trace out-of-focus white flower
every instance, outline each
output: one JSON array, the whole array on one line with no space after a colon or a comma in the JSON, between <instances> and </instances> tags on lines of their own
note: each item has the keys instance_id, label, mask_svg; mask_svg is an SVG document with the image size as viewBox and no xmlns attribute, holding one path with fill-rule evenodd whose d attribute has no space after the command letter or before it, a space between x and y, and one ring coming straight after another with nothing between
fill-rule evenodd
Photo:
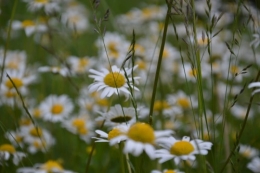
<instances>
[{"instance_id":1,"label":"out-of-focus white flower","mask_svg":"<svg viewBox=\"0 0 260 173\"><path fill-rule=\"evenodd\" d=\"M91 139L91 138L94 134L93 132L94 124L92 120L86 115L85 114L65 120L62 121L62 126L66 128L69 131L74 134L79 135L79 137L87 143L89 143Z\"/></svg>"},{"instance_id":2,"label":"out-of-focus white flower","mask_svg":"<svg viewBox=\"0 0 260 173\"><path fill-rule=\"evenodd\" d=\"M251 170L251 171L255 173L259 173L260 167L260 158L259 157L255 157L247 164L247 168Z\"/></svg>"},{"instance_id":3,"label":"out-of-focus white flower","mask_svg":"<svg viewBox=\"0 0 260 173\"><path fill-rule=\"evenodd\" d=\"M42 164L38 164L40 163L34 165L34 167L27 167L19 168L17 171L17 173L47 173L53 172L54 173L75 173L75 172L67 170L65 170L59 162L52 160L48 160L48 161Z\"/></svg>"},{"instance_id":4,"label":"out-of-focus white flower","mask_svg":"<svg viewBox=\"0 0 260 173\"><path fill-rule=\"evenodd\" d=\"M39 107L42 112L43 118L45 120L53 122L58 122L63 120L69 116L72 111L74 107L70 99L67 95L55 96L57 95L50 95L43 101L41 103Z\"/></svg>"},{"instance_id":5,"label":"out-of-focus white flower","mask_svg":"<svg viewBox=\"0 0 260 173\"><path fill-rule=\"evenodd\" d=\"M12 22L12 28L13 30L17 30L24 29L27 36L31 36L33 33L38 32L46 32L47 30L47 26L45 24L32 21L33 20L29 20L19 21L16 20Z\"/></svg>"},{"instance_id":6,"label":"out-of-focus white flower","mask_svg":"<svg viewBox=\"0 0 260 173\"><path fill-rule=\"evenodd\" d=\"M22 0L28 4L28 10L34 12L38 11L42 9L44 9L45 13L48 14L55 12L61 11L60 10L60 4L61 6L60 2L59 4L60 0Z\"/></svg>"},{"instance_id":7,"label":"out-of-focus white flower","mask_svg":"<svg viewBox=\"0 0 260 173\"><path fill-rule=\"evenodd\" d=\"M23 152L20 152L16 151L16 150L12 145L8 144L4 144L0 145L0 165L3 165L7 163L4 163L10 159L12 159L13 164L18 165L20 161L21 161L23 157L27 157L26 156Z\"/></svg>"},{"instance_id":8,"label":"out-of-focus white flower","mask_svg":"<svg viewBox=\"0 0 260 173\"><path fill-rule=\"evenodd\" d=\"M51 72L55 74L61 74L59 75L66 77L67 75L68 77L70 73L69 71L66 67L50 66L41 66L43 67L39 67L38 70L40 72Z\"/></svg>"},{"instance_id":9,"label":"out-of-focus white flower","mask_svg":"<svg viewBox=\"0 0 260 173\"><path fill-rule=\"evenodd\" d=\"M259 150L248 145L244 145L240 144L239 147L239 152L240 154L248 159L250 159L254 157L258 156L259 152Z\"/></svg>"}]
</instances>

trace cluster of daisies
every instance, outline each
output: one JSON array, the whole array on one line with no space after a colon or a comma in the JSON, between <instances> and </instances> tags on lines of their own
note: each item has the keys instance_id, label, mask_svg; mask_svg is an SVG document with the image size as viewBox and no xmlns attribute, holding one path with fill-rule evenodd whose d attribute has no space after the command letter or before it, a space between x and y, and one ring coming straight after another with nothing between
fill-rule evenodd
<instances>
[{"instance_id":1,"label":"cluster of daisies","mask_svg":"<svg viewBox=\"0 0 260 173\"><path fill-rule=\"evenodd\" d=\"M168 26L169 39L166 40L162 54L162 61L156 99L152 110L150 107L162 36L167 9L167 5L145 5L138 8L133 8L124 14L116 15L111 23L116 26L119 32L109 30L98 36L94 42L88 43L96 49L95 55L86 55L81 49L73 54L56 50L59 45L54 43L57 38L73 41L79 36L84 38L88 34L94 35L94 27L102 26L96 15L92 24L89 20L92 15L85 6L76 0L22 0L31 18L16 17L11 22L10 36L2 38L16 42L24 36L35 44L39 45L50 55L44 60L38 61L36 55L27 54L27 50L10 50L0 47L1 78L0 83L0 109L4 116L9 116L1 124L4 139L0 139L0 167L11 168L16 164L16 173L45 172L73 173L63 167L63 162L68 163L67 158L60 158L53 154L63 139L68 140L70 135L75 137L88 149L93 146L92 142L107 142L111 148L122 149L129 165L133 158L147 156L152 161L158 161L158 167L150 167L151 173L183 173L184 164L195 170L200 168L196 155L202 155L207 160L215 160L219 143L214 151L215 141L223 140L223 135L229 135L225 145L235 141L236 132L239 130L237 124L246 120L253 125L259 107L254 107L248 112L243 100L245 91L255 96L260 90L259 81L248 84L254 74L253 69L259 66L259 34L257 26L259 10L250 4L244 4L244 8L236 4L224 4L219 0L214 0L210 6L205 0L195 1L195 11L199 21L195 32L192 24L177 17L182 15L188 18L188 2L176 3L172 11L178 22ZM260 168L259 147L243 142L239 145L238 154L246 159L247 168L253 172L259 172ZM234 8L241 8L241 23L248 22L246 27L251 36L230 30L227 26L231 26L236 15ZM202 114L197 88L200 79L205 107ZM34 163L32 158L37 157L40 152L47 156L38 163ZM200 66L195 62L193 55L199 52ZM98 10L99 1L94 1L93 9ZM76 165L74 169L82 170L86 165ZM164 162L171 163L169 167L165 167ZM211 161L207 161L208 166L212 168ZM88 151L80 153L87 154L91 157ZM9 34L1 30L5 36ZM179 42L172 42L175 38Z\"/></svg>"}]
</instances>

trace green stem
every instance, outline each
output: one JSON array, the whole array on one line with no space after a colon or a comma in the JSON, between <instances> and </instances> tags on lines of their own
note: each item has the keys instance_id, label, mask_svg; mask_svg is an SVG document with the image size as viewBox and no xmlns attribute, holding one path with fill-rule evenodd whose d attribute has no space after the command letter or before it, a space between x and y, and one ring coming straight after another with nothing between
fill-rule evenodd
<instances>
[{"instance_id":1,"label":"green stem","mask_svg":"<svg viewBox=\"0 0 260 173\"><path fill-rule=\"evenodd\" d=\"M11 16L10 21L7 32L7 39L4 50L3 60L0 79L0 85L1 85L3 77L5 66L6 55L9 45L11 30L12 23L15 13L17 6L17 4L18 0L15 0L14 3L12 10L12 12Z\"/></svg>"},{"instance_id":2,"label":"green stem","mask_svg":"<svg viewBox=\"0 0 260 173\"><path fill-rule=\"evenodd\" d=\"M124 147L122 142L119 143L120 153L121 151L120 156L121 169L121 173L127 173L125 171L125 167L124 158L123 147Z\"/></svg>"},{"instance_id":3,"label":"green stem","mask_svg":"<svg viewBox=\"0 0 260 173\"><path fill-rule=\"evenodd\" d=\"M220 172L221 173L222 173L229 162L235 151L236 150L242 135L246 125L249 114L252 104L254 97L254 96L253 94L250 98L250 100L247 108L246 115L241 128L237 137L236 142L234 145L234 146L228 157L223 166ZM258 81L260 77L260 70L259 70L256 78L255 81Z\"/></svg>"},{"instance_id":4,"label":"green stem","mask_svg":"<svg viewBox=\"0 0 260 173\"><path fill-rule=\"evenodd\" d=\"M162 60L163 50L164 52L164 47L166 40L167 31L169 23L171 9L171 5L173 1L174 0L171 0L169 3L166 1L168 8L165 21L163 35L162 41L160 49L158 61L157 66L155 77L155 81L154 82L152 95L150 107L149 116L149 124L152 125L153 111L154 104L155 100L156 91L159 78L160 69Z\"/></svg>"}]
</instances>

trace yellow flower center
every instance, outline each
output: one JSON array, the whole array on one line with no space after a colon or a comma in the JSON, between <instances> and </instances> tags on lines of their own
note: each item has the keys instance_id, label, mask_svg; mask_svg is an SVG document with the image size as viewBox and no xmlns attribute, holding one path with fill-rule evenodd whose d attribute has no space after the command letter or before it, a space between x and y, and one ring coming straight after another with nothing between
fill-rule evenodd
<instances>
[{"instance_id":1,"label":"yellow flower center","mask_svg":"<svg viewBox=\"0 0 260 173\"><path fill-rule=\"evenodd\" d=\"M108 140L110 140L118 136L123 134L124 133L117 128L113 128L108 134Z\"/></svg>"},{"instance_id":2,"label":"yellow flower center","mask_svg":"<svg viewBox=\"0 0 260 173\"><path fill-rule=\"evenodd\" d=\"M147 66L145 62L144 61L140 61L136 64L138 64L138 68L144 70L148 67Z\"/></svg>"},{"instance_id":3,"label":"yellow flower center","mask_svg":"<svg viewBox=\"0 0 260 173\"><path fill-rule=\"evenodd\" d=\"M118 58L119 54L118 50L117 49L117 43L113 42L108 43L108 46L107 47L109 51L110 56L112 56L112 58Z\"/></svg>"},{"instance_id":4,"label":"yellow flower center","mask_svg":"<svg viewBox=\"0 0 260 173\"><path fill-rule=\"evenodd\" d=\"M135 44L135 48L134 46L135 50L136 51L142 53L146 52L145 51L145 49L142 45L138 44Z\"/></svg>"},{"instance_id":5,"label":"yellow flower center","mask_svg":"<svg viewBox=\"0 0 260 173\"><path fill-rule=\"evenodd\" d=\"M11 78L13 82L12 84L11 80L8 79L5 84L9 89L12 89L14 87L13 84L14 82L14 85L18 88L22 86L23 86L23 81L21 79L17 78L13 77L15 78Z\"/></svg>"},{"instance_id":6,"label":"yellow flower center","mask_svg":"<svg viewBox=\"0 0 260 173\"><path fill-rule=\"evenodd\" d=\"M30 27L35 25L33 21L31 20L25 20L22 22L22 26L23 28Z\"/></svg>"},{"instance_id":7,"label":"yellow flower center","mask_svg":"<svg viewBox=\"0 0 260 173\"><path fill-rule=\"evenodd\" d=\"M63 105L59 104L54 104L51 109L51 112L54 114L60 114L63 110Z\"/></svg>"},{"instance_id":8,"label":"yellow flower center","mask_svg":"<svg viewBox=\"0 0 260 173\"><path fill-rule=\"evenodd\" d=\"M29 132L32 136L37 137L41 137L43 134L42 129L38 127L33 127L35 128L32 128Z\"/></svg>"},{"instance_id":9,"label":"yellow flower center","mask_svg":"<svg viewBox=\"0 0 260 173\"><path fill-rule=\"evenodd\" d=\"M46 146L46 142L45 141L41 141L35 140L33 142L33 146L38 149L40 149Z\"/></svg>"},{"instance_id":10,"label":"yellow flower center","mask_svg":"<svg viewBox=\"0 0 260 173\"><path fill-rule=\"evenodd\" d=\"M32 113L34 117L39 118L41 115L41 110L39 108L35 108L33 111L33 113Z\"/></svg>"},{"instance_id":11,"label":"yellow flower center","mask_svg":"<svg viewBox=\"0 0 260 173\"><path fill-rule=\"evenodd\" d=\"M119 88L123 86L124 86L125 82L125 78L121 73L117 72L110 72L110 73L106 75L104 79L104 83L109 86L115 88Z\"/></svg>"},{"instance_id":12,"label":"yellow flower center","mask_svg":"<svg viewBox=\"0 0 260 173\"><path fill-rule=\"evenodd\" d=\"M230 72L235 75L235 74L239 72L239 68L237 66L233 65L230 67Z\"/></svg>"},{"instance_id":13,"label":"yellow flower center","mask_svg":"<svg viewBox=\"0 0 260 173\"><path fill-rule=\"evenodd\" d=\"M102 106L108 106L109 104L108 100L106 99L99 99L95 102L99 105Z\"/></svg>"},{"instance_id":14,"label":"yellow flower center","mask_svg":"<svg viewBox=\"0 0 260 173\"><path fill-rule=\"evenodd\" d=\"M10 98L12 98L16 96L16 93L9 90L5 92L5 97Z\"/></svg>"},{"instance_id":15,"label":"yellow flower center","mask_svg":"<svg viewBox=\"0 0 260 173\"><path fill-rule=\"evenodd\" d=\"M177 156L186 155L187 155L194 151L194 147L193 146L190 142L186 141L179 141L177 142L173 145L172 145L170 149L170 153Z\"/></svg>"},{"instance_id":16,"label":"yellow flower center","mask_svg":"<svg viewBox=\"0 0 260 173\"><path fill-rule=\"evenodd\" d=\"M23 141L23 136L16 135L15 137L15 141L18 143L24 142Z\"/></svg>"},{"instance_id":17,"label":"yellow flower center","mask_svg":"<svg viewBox=\"0 0 260 173\"><path fill-rule=\"evenodd\" d=\"M155 100L154 106L154 110L157 111L161 111L165 109L169 109L171 107L168 103L167 101L163 100L164 101L158 100L156 102Z\"/></svg>"},{"instance_id":18,"label":"yellow flower center","mask_svg":"<svg viewBox=\"0 0 260 173\"><path fill-rule=\"evenodd\" d=\"M129 116L125 115L126 116L122 115L119 115L119 116L111 118L110 120L113 122L118 123L122 123L130 121L132 118L133 117Z\"/></svg>"},{"instance_id":19,"label":"yellow flower center","mask_svg":"<svg viewBox=\"0 0 260 173\"><path fill-rule=\"evenodd\" d=\"M48 3L48 0L33 0L37 3L46 4Z\"/></svg>"},{"instance_id":20,"label":"yellow flower center","mask_svg":"<svg viewBox=\"0 0 260 173\"><path fill-rule=\"evenodd\" d=\"M166 49L164 49L162 57L164 58L168 58L169 56L169 51Z\"/></svg>"},{"instance_id":21,"label":"yellow flower center","mask_svg":"<svg viewBox=\"0 0 260 173\"><path fill-rule=\"evenodd\" d=\"M155 140L155 136L153 128L149 125L145 123L135 123L135 124L131 126L127 134L129 138L133 139L132 140L144 143L148 143L153 144Z\"/></svg>"},{"instance_id":22,"label":"yellow flower center","mask_svg":"<svg viewBox=\"0 0 260 173\"><path fill-rule=\"evenodd\" d=\"M193 68L194 69L190 69L188 72L188 75L192 77L196 77L197 75L197 69Z\"/></svg>"},{"instance_id":23,"label":"yellow flower center","mask_svg":"<svg viewBox=\"0 0 260 173\"><path fill-rule=\"evenodd\" d=\"M57 170L58 172L63 170L63 168L60 163L57 162L52 160L47 161L44 165L43 164L41 168L44 170L46 170L46 171L51 173L54 169L56 173Z\"/></svg>"},{"instance_id":24,"label":"yellow flower center","mask_svg":"<svg viewBox=\"0 0 260 173\"><path fill-rule=\"evenodd\" d=\"M19 66L17 62L12 61L10 62L7 64L6 63L6 68L13 69L18 69Z\"/></svg>"},{"instance_id":25,"label":"yellow flower center","mask_svg":"<svg viewBox=\"0 0 260 173\"><path fill-rule=\"evenodd\" d=\"M186 98L180 98L177 100L177 104L183 108L189 108L190 106L190 101Z\"/></svg>"},{"instance_id":26,"label":"yellow flower center","mask_svg":"<svg viewBox=\"0 0 260 173\"><path fill-rule=\"evenodd\" d=\"M32 123L30 119L26 118L22 118L24 119L21 119L19 123L20 123L21 126L28 126Z\"/></svg>"},{"instance_id":27,"label":"yellow flower center","mask_svg":"<svg viewBox=\"0 0 260 173\"><path fill-rule=\"evenodd\" d=\"M17 151L15 149L12 145L8 144L4 144L0 146L0 151L5 151L13 154L14 153Z\"/></svg>"},{"instance_id":28,"label":"yellow flower center","mask_svg":"<svg viewBox=\"0 0 260 173\"><path fill-rule=\"evenodd\" d=\"M72 121L72 125L76 128L78 133L83 135L88 133L87 129L85 127L85 120L80 118L77 118Z\"/></svg>"},{"instance_id":29,"label":"yellow flower center","mask_svg":"<svg viewBox=\"0 0 260 173\"><path fill-rule=\"evenodd\" d=\"M244 151L240 154L243 156L247 158L249 158L251 155L251 151L248 149Z\"/></svg>"},{"instance_id":30,"label":"yellow flower center","mask_svg":"<svg viewBox=\"0 0 260 173\"><path fill-rule=\"evenodd\" d=\"M177 173L173 170L167 170L162 173Z\"/></svg>"}]
</instances>

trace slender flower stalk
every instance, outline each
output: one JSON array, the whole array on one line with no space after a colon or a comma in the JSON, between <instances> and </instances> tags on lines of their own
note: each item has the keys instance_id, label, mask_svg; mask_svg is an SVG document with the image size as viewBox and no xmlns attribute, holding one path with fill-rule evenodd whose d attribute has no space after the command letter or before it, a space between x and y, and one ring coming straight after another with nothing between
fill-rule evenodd
<instances>
[{"instance_id":1,"label":"slender flower stalk","mask_svg":"<svg viewBox=\"0 0 260 173\"><path fill-rule=\"evenodd\" d=\"M164 25L163 36L160 50L159 55L156 71L155 79L154 82L152 96L150 105L149 120L149 124L152 125L153 121L153 110L155 99L156 94L157 86L159 79L160 70L162 61L164 47L166 40L167 30L169 23L170 17L171 7L173 0L169 1L171 2L166 1L168 8L166 16Z\"/></svg>"}]
</instances>

